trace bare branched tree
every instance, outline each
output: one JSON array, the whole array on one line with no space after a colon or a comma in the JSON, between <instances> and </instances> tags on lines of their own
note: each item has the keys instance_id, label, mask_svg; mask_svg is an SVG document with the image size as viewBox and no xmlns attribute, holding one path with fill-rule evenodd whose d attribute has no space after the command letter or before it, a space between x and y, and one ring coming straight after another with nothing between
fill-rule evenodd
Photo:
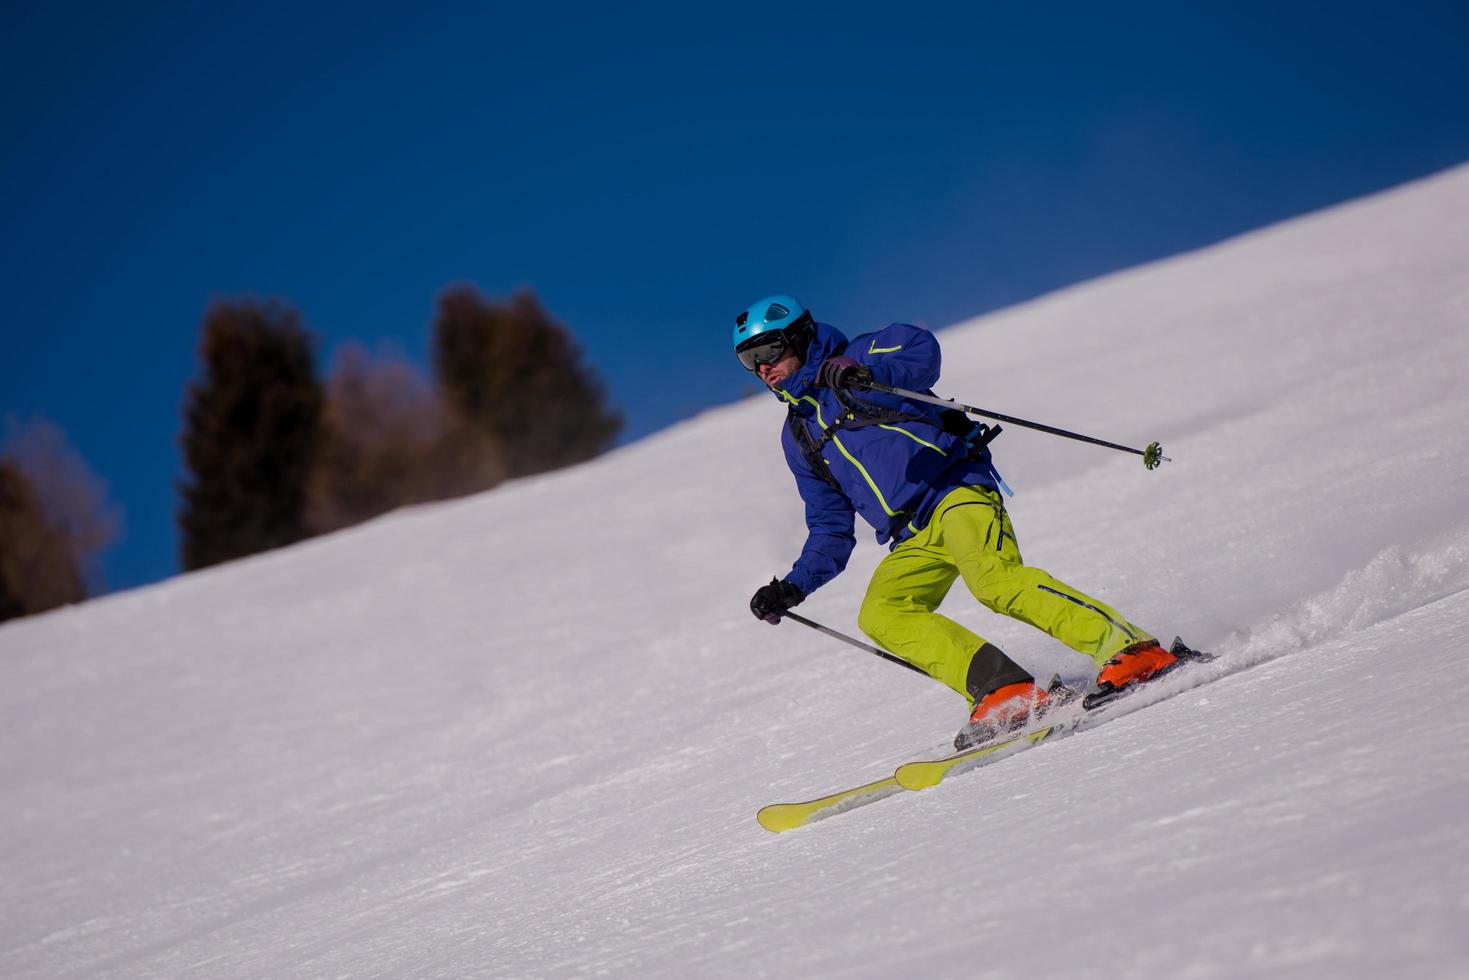
<instances>
[{"instance_id":1,"label":"bare branched tree","mask_svg":"<svg viewBox=\"0 0 1469 980\"><path fill-rule=\"evenodd\" d=\"M69 443L63 431L53 423L39 417L23 425L8 417L0 450L0 620L35 613L80 600L104 588L98 555L116 536L121 522L115 509L107 500L106 487Z\"/></svg>"}]
</instances>

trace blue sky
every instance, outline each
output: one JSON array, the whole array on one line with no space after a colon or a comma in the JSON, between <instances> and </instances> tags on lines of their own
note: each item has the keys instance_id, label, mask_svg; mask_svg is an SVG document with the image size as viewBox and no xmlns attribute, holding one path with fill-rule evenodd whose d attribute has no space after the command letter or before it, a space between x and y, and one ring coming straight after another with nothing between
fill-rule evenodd
<instances>
[{"instance_id":1,"label":"blue sky","mask_svg":"<svg viewBox=\"0 0 1469 980\"><path fill-rule=\"evenodd\" d=\"M133 586L177 572L174 514L181 410L202 312L212 298L250 294L288 299L320 339L321 370L344 340L392 345L423 365L436 294L466 281L492 296L530 286L574 332L637 436L752 389L727 347L732 314L766 292L795 292L824 320L855 331L897 320L940 326L1083 279L1197 246L1469 160L1469 60L1462 52L1469 16L1463 4L880 4L325 6L9 3L0 15L0 414L57 421L122 506L125 534L104 560L110 587Z\"/></svg>"}]
</instances>

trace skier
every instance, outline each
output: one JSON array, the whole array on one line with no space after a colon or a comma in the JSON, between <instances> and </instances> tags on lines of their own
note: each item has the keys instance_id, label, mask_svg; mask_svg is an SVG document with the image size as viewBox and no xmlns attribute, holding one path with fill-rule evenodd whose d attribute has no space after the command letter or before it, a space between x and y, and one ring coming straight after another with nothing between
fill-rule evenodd
<instances>
[{"instance_id":1,"label":"skier","mask_svg":"<svg viewBox=\"0 0 1469 980\"><path fill-rule=\"evenodd\" d=\"M874 572L859 612L858 625L871 639L964 697L973 710L955 745L976 745L1022 728L1061 700L1061 688L1046 689L995 645L935 611L958 577L983 606L1038 628L1098 663L1097 690L1108 692L1147 680L1180 659L1111 607L1023 562L987 443L991 431L959 412L862 388L869 381L929 394L941 371L939 342L930 331L900 322L850 340L789 296L775 295L761 300L736 316L733 340L736 355L788 408L781 444L804 505L808 537L790 572L755 591L749 605L755 617L776 625L785 612L843 571L854 546L854 514L860 514L891 549Z\"/></svg>"}]
</instances>

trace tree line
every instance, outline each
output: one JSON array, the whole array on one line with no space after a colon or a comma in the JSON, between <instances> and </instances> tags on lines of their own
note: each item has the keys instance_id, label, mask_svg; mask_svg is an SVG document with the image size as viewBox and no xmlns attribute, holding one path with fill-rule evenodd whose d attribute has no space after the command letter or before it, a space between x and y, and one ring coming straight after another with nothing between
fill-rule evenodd
<instances>
[{"instance_id":1,"label":"tree line","mask_svg":"<svg viewBox=\"0 0 1469 980\"><path fill-rule=\"evenodd\" d=\"M532 475L590 459L611 447L623 423L571 335L528 291L496 303L465 286L448 289L438 299L432 331L431 378L398 354L370 352L355 342L342 347L325 377L317 370L316 341L295 309L283 302L248 298L214 302L204 314L198 350L199 374L186 389L180 442L185 472L177 482L181 566L194 570L293 543L368 520L398 507L482 491L510 478ZM16 451L28 441L10 439L0 461L0 621L84 599L96 577L96 556L116 531L99 484L53 426L40 422L49 450Z\"/></svg>"}]
</instances>

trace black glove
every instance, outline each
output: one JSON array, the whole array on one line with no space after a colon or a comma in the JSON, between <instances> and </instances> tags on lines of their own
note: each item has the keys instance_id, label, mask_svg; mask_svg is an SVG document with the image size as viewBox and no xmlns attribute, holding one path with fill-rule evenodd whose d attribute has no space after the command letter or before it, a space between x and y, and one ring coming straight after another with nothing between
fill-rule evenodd
<instances>
[{"instance_id":1,"label":"black glove","mask_svg":"<svg viewBox=\"0 0 1469 980\"><path fill-rule=\"evenodd\" d=\"M854 383L865 384L874 380L871 371L851 358L843 355L838 355L825 359L818 370L817 385L835 389L849 387Z\"/></svg>"},{"instance_id":2,"label":"black glove","mask_svg":"<svg viewBox=\"0 0 1469 980\"><path fill-rule=\"evenodd\" d=\"M791 583L773 578L771 582L756 591L750 602L751 611L758 618L772 624L778 624L786 611L802 602L806 595Z\"/></svg>"}]
</instances>

